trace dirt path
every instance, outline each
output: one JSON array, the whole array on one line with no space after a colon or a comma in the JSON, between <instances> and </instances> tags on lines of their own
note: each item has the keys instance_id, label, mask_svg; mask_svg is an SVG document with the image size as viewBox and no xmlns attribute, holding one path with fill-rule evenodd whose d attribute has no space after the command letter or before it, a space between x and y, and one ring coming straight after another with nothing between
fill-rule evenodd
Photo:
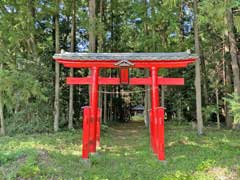
<instances>
[{"instance_id":1,"label":"dirt path","mask_svg":"<svg viewBox=\"0 0 240 180\"><path fill-rule=\"evenodd\" d=\"M137 122L133 122L123 123L113 127L111 127L111 136L114 143L116 145L126 146L133 145L132 143L137 141L140 139L143 132L146 128L144 124L144 122L139 121Z\"/></svg>"}]
</instances>

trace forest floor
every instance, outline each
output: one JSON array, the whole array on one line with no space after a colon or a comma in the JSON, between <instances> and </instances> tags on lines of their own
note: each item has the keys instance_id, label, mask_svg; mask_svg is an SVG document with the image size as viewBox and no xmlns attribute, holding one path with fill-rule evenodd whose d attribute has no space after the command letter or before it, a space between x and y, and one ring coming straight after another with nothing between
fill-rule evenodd
<instances>
[{"instance_id":1,"label":"forest floor","mask_svg":"<svg viewBox=\"0 0 240 180\"><path fill-rule=\"evenodd\" d=\"M212 127L206 128L206 135L200 137L196 134L196 130L191 129L191 125L175 125L166 123L166 163L158 161L156 157L150 150L149 145L148 129L144 127L143 122L131 122L123 124L116 124L102 130L101 147L96 154L91 156L88 163L81 160L81 133L79 130L49 134L17 135L12 137L0 137L0 180L9 179L57 179L75 179L98 180L102 179L117 180L153 180L157 179L170 180L187 180L191 179L202 180L209 180L213 179L226 180L235 180L240 179L240 132L229 130L218 130Z\"/></svg>"}]
</instances>

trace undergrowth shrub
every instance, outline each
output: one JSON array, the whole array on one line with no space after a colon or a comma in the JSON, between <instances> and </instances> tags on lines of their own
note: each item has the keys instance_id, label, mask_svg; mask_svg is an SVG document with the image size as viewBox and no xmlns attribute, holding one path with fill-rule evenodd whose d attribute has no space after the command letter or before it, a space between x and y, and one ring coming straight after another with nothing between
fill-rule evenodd
<instances>
[{"instance_id":1,"label":"undergrowth shrub","mask_svg":"<svg viewBox=\"0 0 240 180\"><path fill-rule=\"evenodd\" d=\"M7 133L8 135L12 135L20 133L28 134L35 133L39 133L48 132L52 131L52 124L53 118L52 114L49 110L49 106L44 103L30 103L32 104L23 105L26 107L21 109L21 111L16 112L10 116L6 118L6 123Z\"/></svg>"},{"instance_id":2,"label":"undergrowth shrub","mask_svg":"<svg viewBox=\"0 0 240 180\"><path fill-rule=\"evenodd\" d=\"M229 103L230 107L232 113L234 118L233 123L233 128L236 129L240 129L240 96L236 94L229 94L229 97L224 99Z\"/></svg>"}]
</instances>

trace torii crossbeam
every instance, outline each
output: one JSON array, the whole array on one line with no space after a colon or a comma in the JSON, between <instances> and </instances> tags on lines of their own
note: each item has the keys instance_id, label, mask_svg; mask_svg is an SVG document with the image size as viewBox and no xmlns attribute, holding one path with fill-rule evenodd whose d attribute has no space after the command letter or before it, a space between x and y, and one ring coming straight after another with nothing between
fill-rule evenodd
<instances>
[{"instance_id":1,"label":"torii crossbeam","mask_svg":"<svg viewBox=\"0 0 240 180\"><path fill-rule=\"evenodd\" d=\"M90 152L96 152L96 147L100 145L100 110L98 107L98 93L99 85L117 85L121 84L138 85L147 85L151 86L151 96L150 127L150 141L153 152L157 155L159 160L165 160L164 141L164 108L159 106L159 102L160 98L158 89L159 85L184 85L184 78L166 78L158 76L158 70L162 68L182 68L187 67L187 65L196 61L197 56L186 53L188 52L172 53L71 53L65 52L60 54L55 54L53 57L57 62L62 64L66 67L71 68L87 68L91 69L91 75L87 77L67 77L67 84L74 85L78 84L85 85L90 85L90 105L84 108L83 129L83 139L82 158L88 158ZM145 68L150 70L150 77L142 78L129 78L129 68ZM99 76L99 70L102 68L119 68L120 72L119 77L113 78Z\"/></svg>"}]
</instances>

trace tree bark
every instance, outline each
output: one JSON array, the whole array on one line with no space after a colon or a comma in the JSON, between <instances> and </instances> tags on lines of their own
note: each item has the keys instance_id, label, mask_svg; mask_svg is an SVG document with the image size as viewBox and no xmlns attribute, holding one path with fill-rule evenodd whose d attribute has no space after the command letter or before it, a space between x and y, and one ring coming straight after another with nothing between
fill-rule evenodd
<instances>
[{"instance_id":1,"label":"tree bark","mask_svg":"<svg viewBox=\"0 0 240 180\"><path fill-rule=\"evenodd\" d=\"M216 104L217 112L216 111L217 119L217 127L219 130L221 126L220 125L219 109L219 91L217 87L215 89L216 100Z\"/></svg>"},{"instance_id":2,"label":"tree bark","mask_svg":"<svg viewBox=\"0 0 240 180\"><path fill-rule=\"evenodd\" d=\"M201 58L200 57L201 61L202 75L203 89L204 105L204 106L208 105L208 92L207 79L207 75L205 61L205 57L203 56L203 52L201 56L200 54Z\"/></svg>"},{"instance_id":3,"label":"tree bark","mask_svg":"<svg viewBox=\"0 0 240 180\"><path fill-rule=\"evenodd\" d=\"M0 135L5 135L5 130L4 121L3 106L2 96L2 92L0 92Z\"/></svg>"},{"instance_id":4,"label":"tree bark","mask_svg":"<svg viewBox=\"0 0 240 180\"><path fill-rule=\"evenodd\" d=\"M55 62L55 93L54 110L54 130L56 133L59 129L59 99L60 89L59 85L60 81L60 67L59 63ZM56 53L60 53L60 45L59 28L59 0L56 0L57 6L57 10L55 20L55 51Z\"/></svg>"},{"instance_id":5,"label":"tree bark","mask_svg":"<svg viewBox=\"0 0 240 180\"><path fill-rule=\"evenodd\" d=\"M5 130L4 121L4 117L3 106L4 108L3 99L3 95L1 91L0 92L0 135L5 135ZM3 66L1 63L0 65L0 70L4 69L3 68Z\"/></svg>"},{"instance_id":6,"label":"tree bark","mask_svg":"<svg viewBox=\"0 0 240 180\"><path fill-rule=\"evenodd\" d=\"M145 126L148 127L149 127L150 118L149 115L149 111L151 107L150 106L151 102L150 101L150 86L145 85L147 86L145 86L145 90L144 105L144 118ZM145 71L145 77L148 77L149 75L149 71L147 68Z\"/></svg>"},{"instance_id":7,"label":"tree bark","mask_svg":"<svg viewBox=\"0 0 240 180\"><path fill-rule=\"evenodd\" d=\"M144 118L145 126L148 127L149 127L150 118L149 113L149 111L151 107L150 90L150 86L146 85L145 88L144 105ZM144 8L145 12L144 15L145 19L144 26L144 32L147 37L149 33L148 30L148 26L146 22L147 22L148 14L148 9L147 4L148 4L147 0L145 0L144 3ZM146 76L144 77L149 77L150 74L148 69L145 69L144 75ZM144 50L146 52L148 52L148 48L146 44Z\"/></svg>"},{"instance_id":8,"label":"tree bark","mask_svg":"<svg viewBox=\"0 0 240 180\"><path fill-rule=\"evenodd\" d=\"M106 90L107 92L107 87L105 84L104 88L105 94L104 92L104 97L102 98L104 98L103 102L104 100L103 104L104 102L103 107L103 111L104 109L103 116L103 121L105 125L107 122L107 97Z\"/></svg>"},{"instance_id":9,"label":"tree bark","mask_svg":"<svg viewBox=\"0 0 240 180\"><path fill-rule=\"evenodd\" d=\"M96 50L96 37L95 33L96 23L96 1L94 0L89 0L89 51L91 52L95 52Z\"/></svg>"},{"instance_id":10,"label":"tree bark","mask_svg":"<svg viewBox=\"0 0 240 180\"><path fill-rule=\"evenodd\" d=\"M165 92L166 86L163 86L162 84L161 89L161 107L164 107L165 105Z\"/></svg>"},{"instance_id":11,"label":"tree bark","mask_svg":"<svg viewBox=\"0 0 240 180\"><path fill-rule=\"evenodd\" d=\"M231 72L232 74L231 69L231 65L229 61L227 59L226 64L226 81L227 91L226 95L230 93L231 91L232 93L232 85ZM227 128L231 129L232 128L233 118L230 111L229 102L225 102L227 101L223 102L225 103L225 110L226 118L225 116L226 120L226 124Z\"/></svg>"},{"instance_id":12,"label":"tree bark","mask_svg":"<svg viewBox=\"0 0 240 180\"><path fill-rule=\"evenodd\" d=\"M96 0L89 0L89 52L95 52L96 50L96 37L95 33L96 21ZM91 85L89 85L89 102L91 102L91 95L90 97L91 91L90 93L91 89ZM91 69L89 69L89 76L91 76Z\"/></svg>"},{"instance_id":13,"label":"tree bark","mask_svg":"<svg viewBox=\"0 0 240 180\"><path fill-rule=\"evenodd\" d=\"M72 15L72 20L71 37L71 45L70 50L71 52L75 52L76 36L76 0L73 0ZM73 129L73 116L74 112L73 105L73 85L70 85L69 88L69 112L68 127L69 129ZM74 75L74 69L72 68L70 68L70 77L73 77Z\"/></svg>"},{"instance_id":14,"label":"tree bark","mask_svg":"<svg viewBox=\"0 0 240 180\"><path fill-rule=\"evenodd\" d=\"M228 28L228 35L230 46L231 62L233 74L234 89L234 93L237 93L235 94L240 95L240 78L238 60L237 56L237 52L238 50L235 36L234 31L234 23L233 18L232 9L227 9L226 12L226 24Z\"/></svg>"},{"instance_id":15,"label":"tree bark","mask_svg":"<svg viewBox=\"0 0 240 180\"><path fill-rule=\"evenodd\" d=\"M201 135L203 134L203 126L202 111L202 107L201 90L201 81L200 64L200 57L199 57L196 62L195 67L195 81L196 99L196 104L197 120L197 124L198 134ZM194 0L194 12L195 16L194 23L194 32L195 46L195 50L196 54L200 55L200 44L199 39L198 22L198 10L197 12L198 5L197 0Z\"/></svg>"},{"instance_id":16,"label":"tree bark","mask_svg":"<svg viewBox=\"0 0 240 180\"><path fill-rule=\"evenodd\" d=\"M104 99L103 99L104 94L103 93L99 93L99 106L101 110L101 114L102 113L100 117L101 119L101 123L105 123L104 118L104 116L103 118L105 112L102 111L102 109L104 105L103 102L104 104ZM99 31L98 42L98 52L103 52L103 45L104 37L104 33L102 30L100 33ZM104 7L104 1L102 0L100 0L99 5L99 11L100 21L101 25L103 23ZM99 89L101 91L105 89L103 86L100 86ZM103 71L100 71L100 75L104 74L103 73Z\"/></svg>"},{"instance_id":17,"label":"tree bark","mask_svg":"<svg viewBox=\"0 0 240 180\"><path fill-rule=\"evenodd\" d=\"M225 80L224 81L225 91L224 96L227 97L228 95L228 94L232 93L232 79L231 64L229 58L228 60L226 54L229 53L229 45L228 38L228 33L229 32L225 31L224 38L223 62L224 67L223 68L225 72L224 75L223 74ZM230 112L229 101L228 103L225 99L224 102L225 120L227 128L231 129L232 127L232 116ZM225 19L226 21L226 18Z\"/></svg>"},{"instance_id":18,"label":"tree bark","mask_svg":"<svg viewBox=\"0 0 240 180\"><path fill-rule=\"evenodd\" d=\"M98 46L98 50L99 52L103 52L104 37L104 33L102 30L100 33L99 31ZM102 0L100 0L99 8L100 12L99 11L100 15L100 19L99 17L100 21L101 26L103 23L104 9L104 1Z\"/></svg>"}]
</instances>

